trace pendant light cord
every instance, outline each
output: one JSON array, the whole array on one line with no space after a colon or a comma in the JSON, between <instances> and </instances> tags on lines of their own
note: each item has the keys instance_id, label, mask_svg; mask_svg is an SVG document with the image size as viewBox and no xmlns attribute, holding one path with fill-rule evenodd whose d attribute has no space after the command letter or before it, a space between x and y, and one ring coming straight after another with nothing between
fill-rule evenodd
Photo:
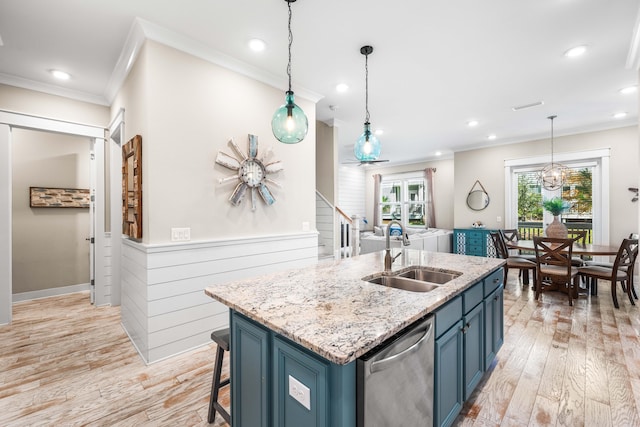
<instances>
[{"instance_id":1,"label":"pendant light cord","mask_svg":"<svg viewBox=\"0 0 640 427\"><path fill-rule=\"evenodd\" d=\"M365 55L365 109L366 113L365 122L368 123L370 122L370 116L368 108L368 55L369 54Z\"/></svg>"},{"instance_id":2,"label":"pendant light cord","mask_svg":"<svg viewBox=\"0 0 640 427\"><path fill-rule=\"evenodd\" d=\"M555 114L554 116L550 116L548 117L551 121L551 166L553 169L554 161L554 129L553 122L556 117Z\"/></svg>"},{"instance_id":3,"label":"pendant light cord","mask_svg":"<svg viewBox=\"0 0 640 427\"><path fill-rule=\"evenodd\" d=\"M288 91L291 92L291 49L293 40L293 36L291 28L292 14L291 6L291 2L287 0L288 8L288 63L287 67L288 83L288 87L289 87Z\"/></svg>"}]
</instances>

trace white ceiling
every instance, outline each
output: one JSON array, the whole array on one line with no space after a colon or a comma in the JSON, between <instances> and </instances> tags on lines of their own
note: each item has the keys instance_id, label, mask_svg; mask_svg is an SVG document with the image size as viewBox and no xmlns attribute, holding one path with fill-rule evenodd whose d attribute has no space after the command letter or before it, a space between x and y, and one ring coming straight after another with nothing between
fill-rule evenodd
<instances>
[{"instance_id":1,"label":"white ceiling","mask_svg":"<svg viewBox=\"0 0 640 427\"><path fill-rule=\"evenodd\" d=\"M399 163L433 158L437 150L446 155L465 149L548 137L550 132L549 115L556 114L555 136L637 124L638 94L620 95L619 88L638 84L634 43L640 0L449 0L445 1L409 0L398 2L364 0L300 0L293 3L293 92L319 94L316 119L339 126L340 161L353 160L352 148L364 123L364 58L358 50L367 43L375 48L369 59L369 107L373 129L383 128L381 157ZM283 0L162 0L1 0L0 11L0 82L109 105L113 83L117 81L117 61L126 54L125 44L136 17L186 37L191 42L220 55L227 55L271 76L282 89L286 89L287 36L287 3ZM568 59L562 55L568 48L585 43L590 48L581 58ZM73 79L59 84L46 72L53 67L71 72ZM257 55L247 48L247 41L255 36L267 42L267 50ZM543 101L544 105L514 112L511 107ZM337 83L348 83L350 90L340 95L335 89ZM627 111L627 119L613 120L613 113ZM481 123L472 129L465 124L473 118ZM498 135L495 141L485 139L491 133Z\"/></svg>"}]
</instances>

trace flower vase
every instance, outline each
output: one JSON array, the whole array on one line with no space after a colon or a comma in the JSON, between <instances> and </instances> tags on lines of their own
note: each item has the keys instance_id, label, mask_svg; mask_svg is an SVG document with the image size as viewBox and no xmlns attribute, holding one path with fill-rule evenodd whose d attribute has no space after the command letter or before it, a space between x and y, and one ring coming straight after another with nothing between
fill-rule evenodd
<instances>
[{"instance_id":1,"label":"flower vase","mask_svg":"<svg viewBox=\"0 0 640 427\"><path fill-rule=\"evenodd\" d=\"M566 226L559 220L559 216L555 214L553 222L548 225L545 231L546 237L557 238L568 238L568 231Z\"/></svg>"}]
</instances>

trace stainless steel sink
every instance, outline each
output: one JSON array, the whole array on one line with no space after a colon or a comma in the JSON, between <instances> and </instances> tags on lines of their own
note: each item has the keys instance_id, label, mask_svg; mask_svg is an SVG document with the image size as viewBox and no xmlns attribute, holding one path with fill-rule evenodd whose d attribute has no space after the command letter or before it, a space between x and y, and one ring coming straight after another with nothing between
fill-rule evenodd
<instances>
[{"instance_id":1,"label":"stainless steel sink","mask_svg":"<svg viewBox=\"0 0 640 427\"><path fill-rule=\"evenodd\" d=\"M415 267L400 273L395 277L407 278L435 284L444 284L460 276L462 273L450 271L442 271L433 269L426 267Z\"/></svg>"},{"instance_id":2,"label":"stainless steel sink","mask_svg":"<svg viewBox=\"0 0 640 427\"><path fill-rule=\"evenodd\" d=\"M428 292L438 288L440 286L433 283L428 283L424 281L417 280L405 277L395 276L380 276L367 280L372 283L404 290L415 292Z\"/></svg>"}]
</instances>

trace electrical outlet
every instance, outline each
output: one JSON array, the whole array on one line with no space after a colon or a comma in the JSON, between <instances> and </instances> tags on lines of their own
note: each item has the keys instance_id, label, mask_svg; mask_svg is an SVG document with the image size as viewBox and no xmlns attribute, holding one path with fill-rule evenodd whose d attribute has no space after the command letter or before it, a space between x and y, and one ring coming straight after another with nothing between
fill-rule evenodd
<instances>
[{"instance_id":1,"label":"electrical outlet","mask_svg":"<svg viewBox=\"0 0 640 427\"><path fill-rule=\"evenodd\" d=\"M308 410L310 410L310 389L290 375L288 376L289 382L289 395L301 404Z\"/></svg>"},{"instance_id":2,"label":"electrical outlet","mask_svg":"<svg viewBox=\"0 0 640 427\"><path fill-rule=\"evenodd\" d=\"M190 228L171 228L171 241L190 241Z\"/></svg>"}]
</instances>

